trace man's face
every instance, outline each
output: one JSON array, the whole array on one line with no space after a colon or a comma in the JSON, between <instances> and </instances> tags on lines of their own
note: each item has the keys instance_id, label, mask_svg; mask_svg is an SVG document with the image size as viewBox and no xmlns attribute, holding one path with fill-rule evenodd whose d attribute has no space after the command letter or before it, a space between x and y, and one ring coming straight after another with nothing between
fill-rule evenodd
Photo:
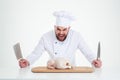
<instances>
[{"instance_id":1,"label":"man's face","mask_svg":"<svg viewBox=\"0 0 120 80\"><path fill-rule=\"evenodd\" d=\"M64 41L66 38L70 28L71 27L65 28L62 26L55 26L55 32L56 36L59 41Z\"/></svg>"}]
</instances>

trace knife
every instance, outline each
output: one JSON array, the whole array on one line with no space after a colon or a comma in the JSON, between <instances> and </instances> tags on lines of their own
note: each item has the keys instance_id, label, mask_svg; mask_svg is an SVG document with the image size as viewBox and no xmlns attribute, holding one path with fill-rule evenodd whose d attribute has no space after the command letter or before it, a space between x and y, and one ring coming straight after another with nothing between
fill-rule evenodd
<instances>
[{"instance_id":1,"label":"knife","mask_svg":"<svg viewBox=\"0 0 120 80\"><path fill-rule=\"evenodd\" d=\"M97 60L99 60L100 59L100 55L101 49L100 43L99 41L98 46L97 56Z\"/></svg>"},{"instance_id":2,"label":"knife","mask_svg":"<svg viewBox=\"0 0 120 80\"><path fill-rule=\"evenodd\" d=\"M20 43L17 43L13 46L15 54L17 59L18 60L22 58L23 58L20 46Z\"/></svg>"}]
</instances>

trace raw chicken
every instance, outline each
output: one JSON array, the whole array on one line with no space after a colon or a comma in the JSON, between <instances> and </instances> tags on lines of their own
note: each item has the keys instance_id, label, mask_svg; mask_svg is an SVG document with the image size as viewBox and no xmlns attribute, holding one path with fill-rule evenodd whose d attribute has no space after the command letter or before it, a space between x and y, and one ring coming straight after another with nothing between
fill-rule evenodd
<instances>
[{"instance_id":1,"label":"raw chicken","mask_svg":"<svg viewBox=\"0 0 120 80\"><path fill-rule=\"evenodd\" d=\"M57 57L59 58L51 59L47 62L47 67L50 69L68 69L72 68L72 67L69 60L65 58L61 57Z\"/></svg>"}]
</instances>

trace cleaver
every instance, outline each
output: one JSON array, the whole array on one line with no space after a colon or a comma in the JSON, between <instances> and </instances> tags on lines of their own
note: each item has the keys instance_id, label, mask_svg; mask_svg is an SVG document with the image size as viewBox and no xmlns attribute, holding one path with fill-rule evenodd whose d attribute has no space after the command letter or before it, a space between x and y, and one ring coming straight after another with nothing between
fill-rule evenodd
<instances>
[{"instance_id":1,"label":"cleaver","mask_svg":"<svg viewBox=\"0 0 120 80\"><path fill-rule=\"evenodd\" d=\"M15 54L17 59L18 60L22 58L23 58L20 46L20 43L17 43L13 46Z\"/></svg>"}]
</instances>

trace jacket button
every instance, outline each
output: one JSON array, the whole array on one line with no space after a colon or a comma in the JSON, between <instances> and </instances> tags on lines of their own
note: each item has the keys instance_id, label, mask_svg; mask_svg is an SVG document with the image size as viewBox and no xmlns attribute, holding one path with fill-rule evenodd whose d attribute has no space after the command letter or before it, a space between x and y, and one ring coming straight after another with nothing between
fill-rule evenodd
<instances>
[{"instance_id":1,"label":"jacket button","mask_svg":"<svg viewBox=\"0 0 120 80\"><path fill-rule=\"evenodd\" d=\"M57 42L54 43L57 44Z\"/></svg>"},{"instance_id":2,"label":"jacket button","mask_svg":"<svg viewBox=\"0 0 120 80\"><path fill-rule=\"evenodd\" d=\"M57 54L57 52L54 53Z\"/></svg>"}]
</instances>

